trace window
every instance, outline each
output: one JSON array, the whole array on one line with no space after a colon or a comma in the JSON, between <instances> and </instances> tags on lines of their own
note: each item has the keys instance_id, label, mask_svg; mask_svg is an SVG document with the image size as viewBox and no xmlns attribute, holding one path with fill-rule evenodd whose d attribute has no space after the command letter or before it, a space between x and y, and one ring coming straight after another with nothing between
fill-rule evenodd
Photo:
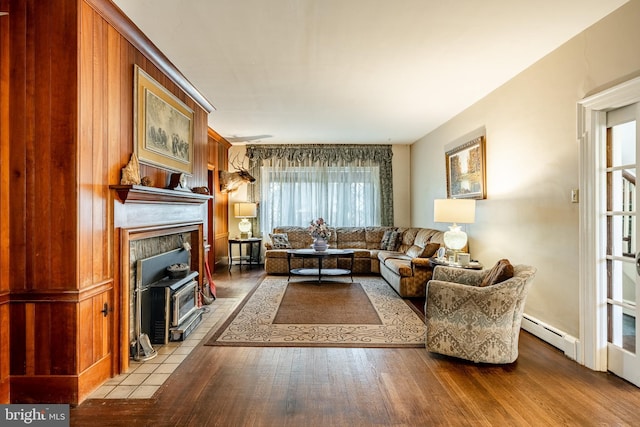
<instances>
[{"instance_id":1,"label":"window","mask_svg":"<svg viewBox=\"0 0 640 427\"><path fill-rule=\"evenodd\" d=\"M314 218L323 217L330 226L372 226L381 225L379 167L358 167L344 166L342 167L301 167L287 168L265 167L261 168L261 187L260 191L262 198L261 220L263 233L267 233L276 226L287 225L307 226Z\"/></svg>"},{"instance_id":2,"label":"window","mask_svg":"<svg viewBox=\"0 0 640 427\"><path fill-rule=\"evenodd\" d=\"M636 352L635 309L636 300L635 265L636 241L636 211L635 207L636 195L636 119L635 114L637 109L635 105L614 110L607 113L606 169L607 195L606 199L607 237L606 253L607 283L608 341L616 346L632 353Z\"/></svg>"},{"instance_id":3,"label":"window","mask_svg":"<svg viewBox=\"0 0 640 427\"><path fill-rule=\"evenodd\" d=\"M331 226L393 226L392 150L390 145L251 145L247 147L251 173L257 180L249 189L249 198L260 206L257 228L264 234L269 234L276 226L307 226L311 220L321 217Z\"/></svg>"}]
</instances>

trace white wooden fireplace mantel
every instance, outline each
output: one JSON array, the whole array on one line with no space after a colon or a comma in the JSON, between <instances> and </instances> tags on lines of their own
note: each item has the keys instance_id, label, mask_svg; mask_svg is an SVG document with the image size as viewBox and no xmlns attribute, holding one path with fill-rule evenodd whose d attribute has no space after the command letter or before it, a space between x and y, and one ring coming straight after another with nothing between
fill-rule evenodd
<instances>
[{"instance_id":1,"label":"white wooden fireplace mantel","mask_svg":"<svg viewBox=\"0 0 640 427\"><path fill-rule=\"evenodd\" d=\"M167 224L188 223L199 222L206 223L207 213L207 203L213 196L195 193L188 191L174 190L136 185L113 185L109 188L115 191L114 204L114 227L119 228L126 228Z\"/></svg>"}]
</instances>

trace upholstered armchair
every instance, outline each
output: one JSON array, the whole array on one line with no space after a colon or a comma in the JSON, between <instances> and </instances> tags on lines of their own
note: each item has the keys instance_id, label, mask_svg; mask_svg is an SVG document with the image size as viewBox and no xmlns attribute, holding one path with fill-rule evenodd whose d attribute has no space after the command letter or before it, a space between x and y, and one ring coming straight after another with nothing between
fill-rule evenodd
<instances>
[{"instance_id":1,"label":"upholstered armchair","mask_svg":"<svg viewBox=\"0 0 640 427\"><path fill-rule=\"evenodd\" d=\"M485 286L480 286L491 270L472 270L439 266L435 268L432 279L427 283L425 309L426 327L426 347L429 351L477 362L498 364L511 363L517 359L519 334L526 297L536 271L534 267L516 264L513 268L513 277L496 284Z\"/></svg>"}]
</instances>

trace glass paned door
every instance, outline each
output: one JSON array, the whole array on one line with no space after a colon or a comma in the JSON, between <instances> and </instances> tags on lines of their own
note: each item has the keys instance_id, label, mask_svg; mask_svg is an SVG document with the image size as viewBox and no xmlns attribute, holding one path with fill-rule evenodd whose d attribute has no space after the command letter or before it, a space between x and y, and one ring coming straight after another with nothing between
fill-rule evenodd
<instances>
[{"instance_id":1,"label":"glass paned door","mask_svg":"<svg viewBox=\"0 0 640 427\"><path fill-rule=\"evenodd\" d=\"M640 281L640 276L636 266L638 255L637 243L638 239L637 215L638 199L636 188L636 182L638 158L638 121L639 103L607 113L606 179L606 242L607 304L608 370L640 386L640 360L637 355L638 345L637 329L638 321L637 295Z\"/></svg>"}]
</instances>

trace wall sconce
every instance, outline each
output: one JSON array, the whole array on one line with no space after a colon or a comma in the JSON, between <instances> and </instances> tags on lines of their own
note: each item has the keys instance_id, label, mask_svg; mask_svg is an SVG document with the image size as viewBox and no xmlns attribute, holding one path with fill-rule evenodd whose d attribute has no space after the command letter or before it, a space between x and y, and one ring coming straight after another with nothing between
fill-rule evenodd
<instances>
[{"instance_id":1,"label":"wall sconce","mask_svg":"<svg viewBox=\"0 0 640 427\"><path fill-rule=\"evenodd\" d=\"M240 233L241 238L252 238L252 225L248 218L255 218L257 215L257 203L236 203L234 206L234 216L237 218L242 218L238 226Z\"/></svg>"},{"instance_id":2,"label":"wall sconce","mask_svg":"<svg viewBox=\"0 0 640 427\"><path fill-rule=\"evenodd\" d=\"M434 222L450 222L454 224L449 227L449 231L444 233L444 242L447 248L451 249L455 253L457 259L457 253L467 244L468 238L466 233L462 231L457 223L474 223L475 219L475 200L471 199L436 199L434 202Z\"/></svg>"}]
</instances>

